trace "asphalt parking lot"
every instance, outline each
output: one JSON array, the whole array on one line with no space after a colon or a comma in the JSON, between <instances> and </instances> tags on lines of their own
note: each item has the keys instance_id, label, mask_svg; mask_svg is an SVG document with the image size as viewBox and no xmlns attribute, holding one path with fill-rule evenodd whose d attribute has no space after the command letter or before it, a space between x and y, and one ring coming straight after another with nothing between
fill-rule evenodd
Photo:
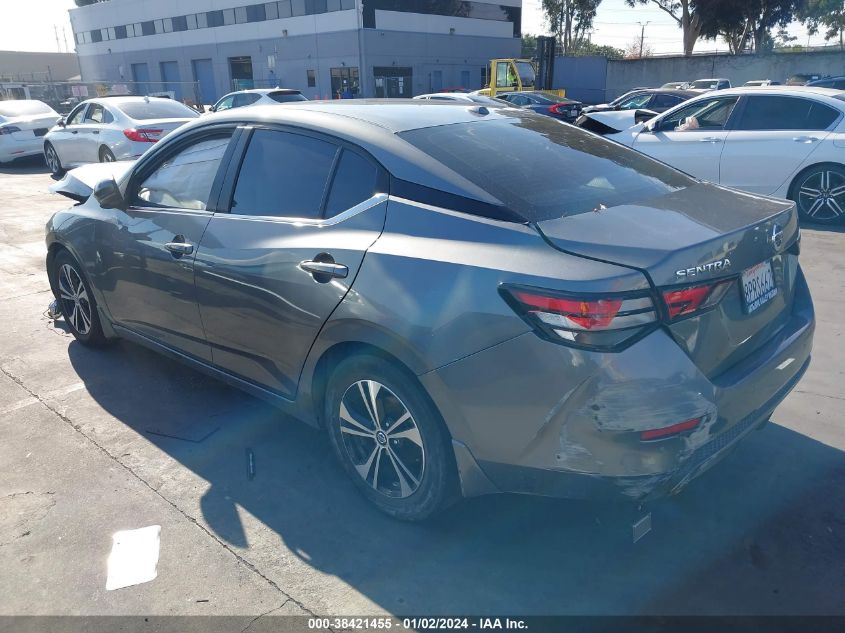
<instances>
[{"instance_id":1,"label":"asphalt parking lot","mask_svg":"<svg viewBox=\"0 0 845 633\"><path fill-rule=\"evenodd\" d=\"M748 437L730 458L692 484L683 494L653 507L654 531L634 546L623 507L501 495L465 501L430 523L412 526L387 519L364 502L331 457L326 437L265 404L128 342L102 350L83 349L61 326L44 316L51 297L44 267L43 226L53 211L71 202L46 191L51 181L43 164L33 162L0 167L0 525L0 614L233 614L253 617L273 613L332 615L374 614L845 614L845 423L843 419L845 368L845 231L804 228L802 260L814 296L818 320L813 363L800 384L775 413L772 424ZM106 592L106 563L114 531L161 525L161 552L155 581ZM247 453L255 455L254 477L247 469Z\"/></svg>"}]
</instances>

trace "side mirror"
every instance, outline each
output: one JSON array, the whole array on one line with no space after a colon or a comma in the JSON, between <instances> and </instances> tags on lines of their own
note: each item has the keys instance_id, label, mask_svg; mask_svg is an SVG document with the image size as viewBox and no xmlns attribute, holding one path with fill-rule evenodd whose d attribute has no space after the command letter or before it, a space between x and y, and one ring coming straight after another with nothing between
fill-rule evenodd
<instances>
[{"instance_id":1,"label":"side mirror","mask_svg":"<svg viewBox=\"0 0 845 633\"><path fill-rule=\"evenodd\" d=\"M103 209L117 209L124 210L126 206L123 196L117 184L113 178L111 178L100 182L95 186L93 195Z\"/></svg>"},{"instance_id":2,"label":"side mirror","mask_svg":"<svg viewBox=\"0 0 845 633\"><path fill-rule=\"evenodd\" d=\"M644 122L649 121L655 117L657 113L653 111L645 109L639 109L635 112L634 119L636 124ZM654 124L646 126L650 131L654 130Z\"/></svg>"},{"instance_id":3,"label":"side mirror","mask_svg":"<svg viewBox=\"0 0 845 633\"><path fill-rule=\"evenodd\" d=\"M66 121L65 117L59 117L57 121L57 125L64 128L65 126L66 128Z\"/></svg>"}]
</instances>

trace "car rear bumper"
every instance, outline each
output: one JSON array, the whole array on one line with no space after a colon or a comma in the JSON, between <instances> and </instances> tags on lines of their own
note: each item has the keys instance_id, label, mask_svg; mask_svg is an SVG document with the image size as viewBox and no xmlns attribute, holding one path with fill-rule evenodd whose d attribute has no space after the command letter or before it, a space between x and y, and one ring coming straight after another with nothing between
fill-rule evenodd
<instances>
[{"instance_id":1,"label":"car rear bumper","mask_svg":"<svg viewBox=\"0 0 845 633\"><path fill-rule=\"evenodd\" d=\"M44 141L42 137L36 137L31 140L19 141L11 141L0 143L0 162L7 162L18 158L39 155L43 155L43 143Z\"/></svg>"},{"instance_id":2,"label":"car rear bumper","mask_svg":"<svg viewBox=\"0 0 845 633\"><path fill-rule=\"evenodd\" d=\"M458 460L462 478L477 482L480 478L462 476L476 468L490 481L490 487L463 485L466 496L495 490L563 497L624 496L638 501L676 492L725 456L749 432L763 424L800 379L809 364L814 328L813 309L806 283L800 275L789 320L769 342L736 365L713 379L703 375L667 332L659 329L624 351L612 354L585 352L543 341L530 332L419 377L442 413L454 438L472 458L472 469L466 467L467 453ZM659 441L641 441L640 431L669 426L693 418L703 419L694 430Z\"/></svg>"}]
</instances>

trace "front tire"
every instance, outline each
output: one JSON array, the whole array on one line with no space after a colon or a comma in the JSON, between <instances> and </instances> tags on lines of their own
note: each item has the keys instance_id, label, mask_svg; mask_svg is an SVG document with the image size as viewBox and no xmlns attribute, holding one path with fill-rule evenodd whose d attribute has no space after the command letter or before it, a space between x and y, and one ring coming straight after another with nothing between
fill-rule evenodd
<instances>
[{"instance_id":1,"label":"front tire","mask_svg":"<svg viewBox=\"0 0 845 633\"><path fill-rule=\"evenodd\" d=\"M383 512L395 518L408 521L421 521L447 506L457 490L455 467L448 435L439 415L415 378L405 370L378 357L366 355L357 355L346 359L337 366L330 377L326 393L324 417L335 454L355 484L368 500Z\"/></svg>"},{"instance_id":2,"label":"front tire","mask_svg":"<svg viewBox=\"0 0 845 633\"><path fill-rule=\"evenodd\" d=\"M58 156L57 152L51 143L47 142L44 147L44 154L45 162L50 170L52 175L56 177L59 177L63 175L65 171Z\"/></svg>"},{"instance_id":3,"label":"front tire","mask_svg":"<svg viewBox=\"0 0 845 633\"><path fill-rule=\"evenodd\" d=\"M99 154L99 158L101 163L111 162L115 162L116 158L112 151L107 147L103 146L100 150Z\"/></svg>"},{"instance_id":4,"label":"front tire","mask_svg":"<svg viewBox=\"0 0 845 633\"><path fill-rule=\"evenodd\" d=\"M830 163L817 165L801 173L795 180L791 188L790 197L796 204L800 218L804 221L824 225L833 225L845 222L845 166Z\"/></svg>"},{"instance_id":5,"label":"front tire","mask_svg":"<svg viewBox=\"0 0 845 633\"><path fill-rule=\"evenodd\" d=\"M60 305L66 324L75 338L84 345L94 347L106 344L107 340L103 332L97 310L96 302L80 265L67 251L62 250L54 258L51 272L57 299Z\"/></svg>"}]
</instances>

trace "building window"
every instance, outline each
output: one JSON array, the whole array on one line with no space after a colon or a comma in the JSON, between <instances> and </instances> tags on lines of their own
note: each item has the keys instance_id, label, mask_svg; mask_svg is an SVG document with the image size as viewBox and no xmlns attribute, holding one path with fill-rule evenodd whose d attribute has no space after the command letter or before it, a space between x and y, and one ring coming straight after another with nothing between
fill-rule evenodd
<instances>
[{"instance_id":1,"label":"building window","mask_svg":"<svg viewBox=\"0 0 845 633\"><path fill-rule=\"evenodd\" d=\"M207 28L210 26L212 26L210 16L209 14L203 12L196 14L197 28Z\"/></svg>"},{"instance_id":2,"label":"building window","mask_svg":"<svg viewBox=\"0 0 845 633\"><path fill-rule=\"evenodd\" d=\"M219 10L214 11L210 11L206 13L207 19L207 27L216 27L223 26L224 22L223 11ZM199 21L199 15L198 17L198 23Z\"/></svg>"},{"instance_id":3,"label":"building window","mask_svg":"<svg viewBox=\"0 0 845 633\"><path fill-rule=\"evenodd\" d=\"M355 0L341 0L341 9L344 10L356 9L355 3Z\"/></svg>"},{"instance_id":4,"label":"building window","mask_svg":"<svg viewBox=\"0 0 845 633\"><path fill-rule=\"evenodd\" d=\"M327 4L326 0L306 0L306 14L321 14L327 12Z\"/></svg>"},{"instance_id":5,"label":"building window","mask_svg":"<svg viewBox=\"0 0 845 633\"><path fill-rule=\"evenodd\" d=\"M174 30L173 25L173 19L171 18L166 18L162 20L164 32L168 33L173 31Z\"/></svg>"},{"instance_id":6,"label":"building window","mask_svg":"<svg viewBox=\"0 0 845 633\"><path fill-rule=\"evenodd\" d=\"M278 19L279 15L277 2L269 2L264 5L265 7L265 15L267 20L273 20Z\"/></svg>"},{"instance_id":7,"label":"building window","mask_svg":"<svg viewBox=\"0 0 845 633\"><path fill-rule=\"evenodd\" d=\"M95 43L97 42L101 42L103 40L102 33L100 29L95 30L91 31L91 41Z\"/></svg>"},{"instance_id":8,"label":"building window","mask_svg":"<svg viewBox=\"0 0 845 633\"><path fill-rule=\"evenodd\" d=\"M145 34L142 29L142 24L140 23L136 23L133 25L134 37L140 37L144 35Z\"/></svg>"},{"instance_id":9,"label":"building window","mask_svg":"<svg viewBox=\"0 0 845 633\"><path fill-rule=\"evenodd\" d=\"M191 14L186 16L186 28L189 30L194 30L198 28L197 19L197 14Z\"/></svg>"},{"instance_id":10,"label":"building window","mask_svg":"<svg viewBox=\"0 0 845 633\"><path fill-rule=\"evenodd\" d=\"M280 18L284 18L291 17L292 13L291 0L280 0L278 3L278 10Z\"/></svg>"},{"instance_id":11,"label":"building window","mask_svg":"<svg viewBox=\"0 0 845 633\"><path fill-rule=\"evenodd\" d=\"M116 35L114 27L110 27L106 29L106 33L107 39L112 40L116 39Z\"/></svg>"},{"instance_id":12,"label":"building window","mask_svg":"<svg viewBox=\"0 0 845 633\"><path fill-rule=\"evenodd\" d=\"M223 25L230 25L235 24L235 9L223 9Z\"/></svg>"},{"instance_id":13,"label":"building window","mask_svg":"<svg viewBox=\"0 0 845 633\"><path fill-rule=\"evenodd\" d=\"M294 16L301 16L306 14L305 0L291 0L292 14Z\"/></svg>"},{"instance_id":14,"label":"building window","mask_svg":"<svg viewBox=\"0 0 845 633\"><path fill-rule=\"evenodd\" d=\"M127 26L115 26L114 29L115 39L127 39Z\"/></svg>"},{"instance_id":15,"label":"building window","mask_svg":"<svg viewBox=\"0 0 845 633\"><path fill-rule=\"evenodd\" d=\"M513 24L513 36L518 37L521 31L521 8L468 0L464 0L457 2L453 0L363 0L364 11L363 15L365 28L375 28L375 10L413 13L509 22Z\"/></svg>"},{"instance_id":16,"label":"building window","mask_svg":"<svg viewBox=\"0 0 845 633\"><path fill-rule=\"evenodd\" d=\"M316 75L315 70L311 69L307 69L307 87L316 87Z\"/></svg>"},{"instance_id":17,"label":"building window","mask_svg":"<svg viewBox=\"0 0 845 633\"><path fill-rule=\"evenodd\" d=\"M341 6L340 0L328 0L327 5L327 11L332 12L340 10Z\"/></svg>"},{"instance_id":18,"label":"building window","mask_svg":"<svg viewBox=\"0 0 845 633\"><path fill-rule=\"evenodd\" d=\"M266 18L265 4L257 4L245 7L246 11L247 21L251 23L256 22L264 21L268 18Z\"/></svg>"},{"instance_id":19,"label":"building window","mask_svg":"<svg viewBox=\"0 0 845 633\"><path fill-rule=\"evenodd\" d=\"M234 9L235 13L235 23L240 24L247 22L247 12L246 7L238 7Z\"/></svg>"}]
</instances>

